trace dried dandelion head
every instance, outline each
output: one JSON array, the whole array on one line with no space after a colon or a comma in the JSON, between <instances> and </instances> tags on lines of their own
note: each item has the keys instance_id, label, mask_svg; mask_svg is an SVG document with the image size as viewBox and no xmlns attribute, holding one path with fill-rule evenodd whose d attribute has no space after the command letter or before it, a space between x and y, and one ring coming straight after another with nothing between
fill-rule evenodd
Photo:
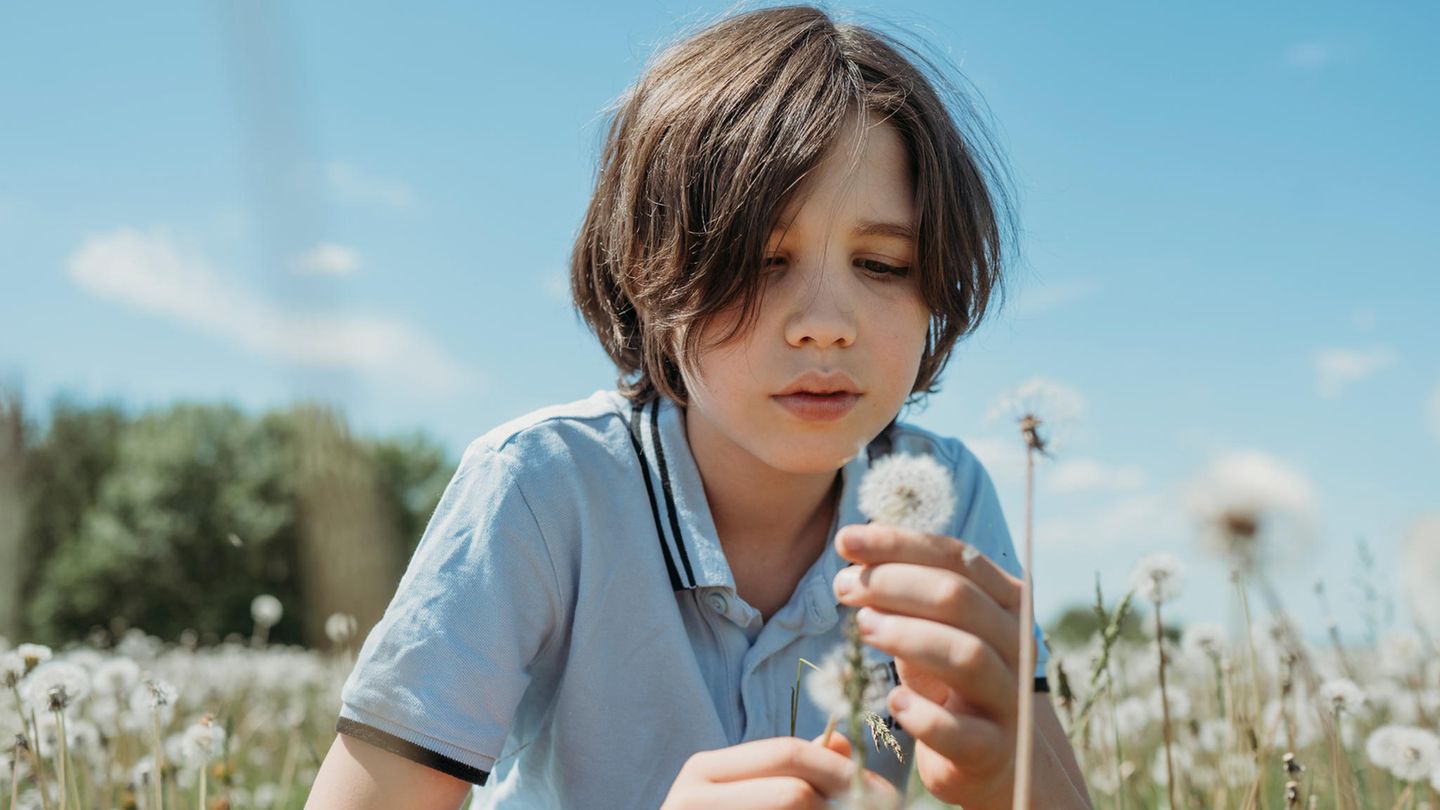
<instances>
[{"instance_id":1,"label":"dried dandelion head","mask_svg":"<svg viewBox=\"0 0 1440 810\"><path fill-rule=\"evenodd\" d=\"M1406 535L1401 551L1403 563L1401 570L1404 589L1412 613L1429 634L1440 637L1440 592L1433 585L1440 580L1440 513L1431 513L1417 520Z\"/></svg>"},{"instance_id":2,"label":"dried dandelion head","mask_svg":"<svg viewBox=\"0 0 1440 810\"><path fill-rule=\"evenodd\" d=\"M1312 534L1316 499L1310 484L1301 474L1274 458L1255 451L1239 451L1219 457L1187 486L1185 494L1186 507L1200 528L1204 546L1228 560L1236 571L1247 572L1276 558L1292 562L1299 559Z\"/></svg>"},{"instance_id":3,"label":"dried dandelion head","mask_svg":"<svg viewBox=\"0 0 1440 810\"><path fill-rule=\"evenodd\" d=\"M892 454L880 458L867 471L858 487L858 505L861 512L872 521L920 532L933 533L942 531L949 523L955 508L954 488L949 471L930 455Z\"/></svg>"},{"instance_id":4,"label":"dried dandelion head","mask_svg":"<svg viewBox=\"0 0 1440 810\"><path fill-rule=\"evenodd\" d=\"M1155 552L1141 559L1131 573L1131 587L1140 597L1157 605L1177 598L1183 588L1184 576L1184 565L1175 555L1164 552Z\"/></svg>"}]
</instances>

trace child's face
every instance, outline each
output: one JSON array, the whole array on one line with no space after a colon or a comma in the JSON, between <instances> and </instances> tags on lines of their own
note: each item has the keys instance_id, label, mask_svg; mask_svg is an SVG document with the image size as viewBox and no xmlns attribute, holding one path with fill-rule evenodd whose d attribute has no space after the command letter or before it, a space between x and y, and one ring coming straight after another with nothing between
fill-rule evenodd
<instances>
[{"instance_id":1,"label":"child's face","mask_svg":"<svg viewBox=\"0 0 1440 810\"><path fill-rule=\"evenodd\" d=\"M708 325L701 336L702 353L697 363L702 379L686 379L691 401L687 413L692 440L698 435L706 446L746 452L776 469L798 474L835 471L897 414L916 380L931 314L916 285L912 239L890 234L860 232L863 222L894 223L914 230L915 215L908 155L900 136L888 123L871 128L867 143L852 168L856 127L824 158L770 236L766 257L768 279L753 328L724 347L711 346L739 316L735 310ZM844 414L829 420L804 419L777 397L801 375L811 371L847 373L859 394ZM886 274L880 265L911 269L908 276Z\"/></svg>"}]
</instances>

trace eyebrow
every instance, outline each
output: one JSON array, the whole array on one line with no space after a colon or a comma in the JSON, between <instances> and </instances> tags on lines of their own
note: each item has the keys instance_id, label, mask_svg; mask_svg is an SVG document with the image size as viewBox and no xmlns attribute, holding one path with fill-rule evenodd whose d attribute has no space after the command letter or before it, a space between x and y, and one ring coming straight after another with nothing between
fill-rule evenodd
<instances>
[{"instance_id":1,"label":"eyebrow","mask_svg":"<svg viewBox=\"0 0 1440 810\"><path fill-rule=\"evenodd\" d=\"M896 222L861 220L851 232L856 236L877 236L897 238L905 240L914 241L915 237L913 229L910 225ZM776 225L775 231L787 231L794 222L787 221Z\"/></svg>"}]
</instances>

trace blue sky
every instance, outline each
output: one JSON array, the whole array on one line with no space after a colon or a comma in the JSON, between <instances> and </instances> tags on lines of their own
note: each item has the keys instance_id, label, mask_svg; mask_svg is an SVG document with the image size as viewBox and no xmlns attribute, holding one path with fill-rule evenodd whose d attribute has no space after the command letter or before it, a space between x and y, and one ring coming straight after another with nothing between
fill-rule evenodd
<instances>
[{"instance_id":1,"label":"blue sky","mask_svg":"<svg viewBox=\"0 0 1440 810\"><path fill-rule=\"evenodd\" d=\"M969 442L992 469L1017 539L1023 526L1023 481L1013 426L989 415L998 397L1039 378L1080 406L1055 460L1042 467L1037 496L1037 611L1042 618L1091 594L1095 572L1117 593L1140 554L1169 549L1188 563L1188 584L1172 615L1227 620L1225 572L1201 553L1180 504L1188 482L1225 451L1261 451L1312 487L1318 524L1314 546L1276 570L1286 602L1318 632L1312 583L1324 577L1346 635L1359 637L1356 538L1366 538L1380 562L1383 589L1394 591L1400 541L1422 516L1440 510L1440 145L1440 62L1429 39L1440 18L1434 4L1221 3L1184 7L893 2L826 5L834 13L883 22L956 65L983 99L1018 186L1022 240L1006 308L955 354L942 392L910 420ZM364 432L430 431L455 452L494 424L542 405L579 398L614 383L609 363L569 310L564 275L571 241L590 190L605 106L635 80L655 47L727 11L728 4L657 2L524 6L517 4L262 3L30 6L0 27L0 344L0 379L21 385L35 409L61 393L141 407L182 399L231 400L257 410L311 394L339 399Z\"/></svg>"}]
</instances>

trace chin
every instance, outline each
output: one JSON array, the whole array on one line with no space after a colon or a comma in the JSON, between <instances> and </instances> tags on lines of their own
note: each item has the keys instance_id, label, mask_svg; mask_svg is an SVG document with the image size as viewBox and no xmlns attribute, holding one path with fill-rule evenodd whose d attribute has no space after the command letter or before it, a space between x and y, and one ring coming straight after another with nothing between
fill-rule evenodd
<instances>
[{"instance_id":1,"label":"chin","mask_svg":"<svg viewBox=\"0 0 1440 810\"><path fill-rule=\"evenodd\" d=\"M771 444L759 454L772 468L796 475L812 475L836 472L846 464L855 454L859 439L850 442L850 437L797 437L788 442Z\"/></svg>"}]
</instances>

